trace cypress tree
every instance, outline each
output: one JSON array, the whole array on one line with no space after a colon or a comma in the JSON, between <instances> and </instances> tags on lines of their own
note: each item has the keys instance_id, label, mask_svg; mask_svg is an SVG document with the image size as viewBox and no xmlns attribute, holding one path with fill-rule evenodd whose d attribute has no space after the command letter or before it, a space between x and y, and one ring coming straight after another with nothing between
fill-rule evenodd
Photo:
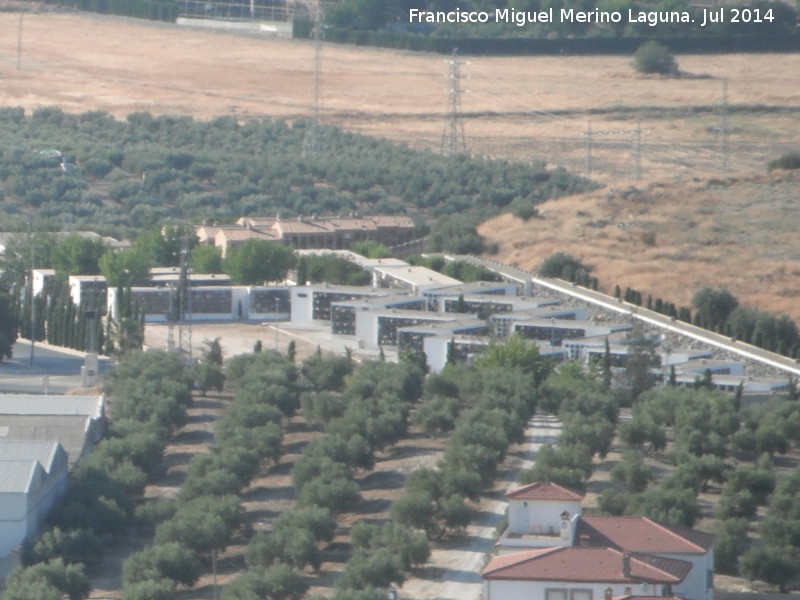
<instances>
[{"instance_id":1,"label":"cypress tree","mask_svg":"<svg viewBox=\"0 0 800 600\"><path fill-rule=\"evenodd\" d=\"M610 349L608 338L605 338L605 349L603 361L603 380L605 388L610 388L612 380L611 364Z\"/></svg>"},{"instance_id":2,"label":"cypress tree","mask_svg":"<svg viewBox=\"0 0 800 600\"><path fill-rule=\"evenodd\" d=\"M455 364L456 360L455 351L455 345L454 338L451 339L447 346L446 359L446 365Z\"/></svg>"},{"instance_id":3,"label":"cypress tree","mask_svg":"<svg viewBox=\"0 0 800 600\"><path fill-rule=\"evenodd\" d=\"M77 311L76 325L75 329L76 333L73 347L78 350L86 350L86 337L87 331L85 313L85 307L82 305Z\"/></svg>"}]
</instances>

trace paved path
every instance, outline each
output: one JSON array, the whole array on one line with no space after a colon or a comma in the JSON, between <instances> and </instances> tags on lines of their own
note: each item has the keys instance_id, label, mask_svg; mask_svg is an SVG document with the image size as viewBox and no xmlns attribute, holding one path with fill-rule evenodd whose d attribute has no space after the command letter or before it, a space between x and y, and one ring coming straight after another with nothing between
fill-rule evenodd
<instances>
[{"instance_id":1,"label":"paved path","mask_svg":"<svg viewBox=\"0 0 800 600\"><path fill-rule=\"evenodd\" d=\"M436 573L436 579L412 578L399 590L399 597L405 600L478 600L482 594L481 571L498 535L497 526L503 519L507 504L501 493L483 497L477 509L478 518L468 527L464 537L435 544L428 568ZM555 417L548 415L536 415L531 421L526 431L526 443L521 450L511 453L504 466L504 490L514 485L516 473L531 466L536 454L543 444L556 441L561 431L560 421Z\"/></svg>"}]
</instances>

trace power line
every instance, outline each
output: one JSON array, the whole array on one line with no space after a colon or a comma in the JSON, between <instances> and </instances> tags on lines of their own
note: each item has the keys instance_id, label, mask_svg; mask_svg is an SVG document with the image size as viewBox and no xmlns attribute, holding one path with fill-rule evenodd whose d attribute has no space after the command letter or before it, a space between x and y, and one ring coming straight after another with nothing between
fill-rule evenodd
<instances>
[{"instance_id":1,"label":"power line","mask_svg":"<svg viewBox=\"0 0 800 600\"><path fill-rule=\"evenodd\" d=\"M634 141L634 180L640 180L641 155L641 118L637 117L636 127Z\"/></svg>"},{"instance_id":2,"label":"power line","mask_svg":"<svg viewBox=\"0 0 800 600\"><path fill-rule=\"evenodd\" d=\"M592 133L591 122L587 122L587 128L583 135L585 136L585 169L586 177L590 178L592 174Z\"/></svg>"}]
</instances>

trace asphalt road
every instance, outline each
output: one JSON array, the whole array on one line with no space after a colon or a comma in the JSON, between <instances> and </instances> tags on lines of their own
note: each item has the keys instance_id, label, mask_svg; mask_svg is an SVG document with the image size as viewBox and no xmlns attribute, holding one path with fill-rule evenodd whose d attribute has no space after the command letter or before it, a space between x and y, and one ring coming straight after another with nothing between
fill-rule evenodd
<instances>
[{"instance_id":1,"label":"asphalt road","mask_svg":"<svg viewBox=\"0 0 800 600\"><path fill-rule=\"evenodd\" d=\"M25 393L40 394L45 393L62 394L73 388L82 387L81 368L84 363L83 353L69 350L56 349L50 346L38 344L34 344L34 361L30 363L30 343L24 339L14 345L12 358L0 361L0 392L11 393ZM108 359L100 359L99 370L101 374L109 368L111 363Z\"/></svg>"}]
</instances>

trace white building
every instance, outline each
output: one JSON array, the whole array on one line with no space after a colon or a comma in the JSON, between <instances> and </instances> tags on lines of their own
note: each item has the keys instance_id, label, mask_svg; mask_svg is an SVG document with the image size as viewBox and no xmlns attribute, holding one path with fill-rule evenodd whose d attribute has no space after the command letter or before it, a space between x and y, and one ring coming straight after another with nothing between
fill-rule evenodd
<instances>
[{"instance_id":1,"label":"white building","mask_svg":"<svg viewBox=\"0 0 800 600\"><path fill-rule=\"evenodd\" d=\"M54 269L32 269L33 277L33 294L36 296L40 295L48 284L54 280L56 276Z\"/></svg>"},{"instance_id":2,"label":"white building","mask_svg":"<svg viewBox=\"0 0 800 600\"><path fill-rule=\"evenodd\" d=\"M104 412L104 396L0 394L0 437L6 440L18 440L48 442L57 441L68 455L69 465L73 465L81 455L88 454L96 443L101 439L105 425Z\"/></svg>"},{"instance_id":3,"label":"white building","mask_svg":"<svg viewBox=\"0 0 800 600\"><path fill-rule=\"evenodd\" d=\"M101 307L106 303L107 285L105 277L101 275L69 275L68 280L71 298L76 307L81 305Z\"/></svg>"},{"instance_id":4,"label":"white building","mask_svg":"<svg viewBox=\"0 0 800 600\"><path fill-rule=\"evenodd\" d=\"M509 490L506 494L508 502L508 526L503 542L504 546L547 547L572 545L576 520L582 513L582 495L553 483L543 483L537 482Z\"/></svg>"},{"instance_id":5,"label":"white building","mask_svg":"<svg viewBox=\"0 0 800 600\"><path fill-rule=\"evenodd\" d=\"M553 484L535 483L509 491L509 526L499 542L500 554L491 560L482 573L484 581L484 600L510 600L534 598L538 600L604 600L623 596L677 596L689 600L713 600L713 535L685 527L665 524L643 517L583 516L580 505L581 495Z\"/></svg>"},{"instance_id":6,"label":"white building","mask_svg":"<svg viewBox=\"0 0 800 600\"><path fill-rule=\"evenodd\" d=\"M649 555L624 552L613 548L557 547L530 550L497 556L490 561L482 573L483 581L483 600L610 600L615 597L625 595L652 596L671 596L673 588L682 584L692 568L691 564L682 560L661 558Z\"/></svg>"},{"instance_id":7,"label":"white building","mask_svg":"<svg viewBox=\"0 0 800 600\"><path fill-rule=\"evenodd\" d=\"M688 562L693 567L680 584L673 585L670 593L692 600L712 600L714 568L713 551L714 535L685 527L661 523L645 517L583 516L578 520L575 543L581 546L600 546L609 545L622 551L634 553L643 553L669 559L677 559Z\"/></svg>"},{"instance_id":8,"label":"white building","mask_svg":"<svg viewBox=\"0 0 800 600\"><path fill-rule=\"evenodd\" d=\"M54 503L63 493L66 486L68 470L68 461L66 453L58 442L0 440L0 559L8 556L27 538L37 534L43 520Z\"/></svg>"},{"instance_id":9,"label":"white building","mask_svg":"<svg viewBox=\"0 0 800 600\"><path fill-rule=\"evenodd\" d=\"M373 287L389 287L409 290L416 294L421 294L426 289L460 285L460 281L428 268L419 266L379 266L372 269Z\"/></svg>"}]
</instances>

